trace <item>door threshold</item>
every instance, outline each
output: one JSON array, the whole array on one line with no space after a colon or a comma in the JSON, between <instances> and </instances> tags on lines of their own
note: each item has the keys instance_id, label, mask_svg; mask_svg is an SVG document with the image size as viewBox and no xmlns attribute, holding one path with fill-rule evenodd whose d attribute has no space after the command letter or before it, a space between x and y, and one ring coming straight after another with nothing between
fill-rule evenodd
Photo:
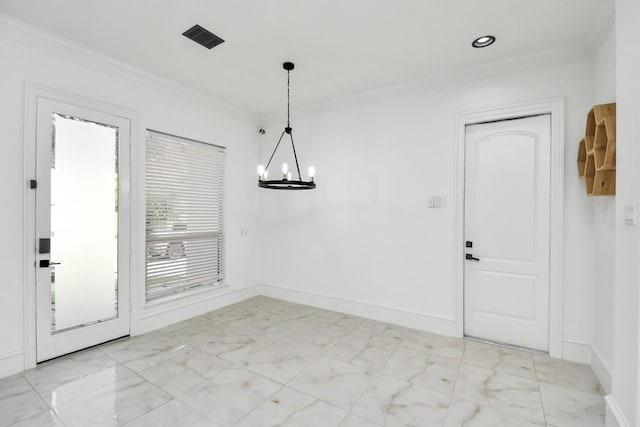
<instances>
[{"instance_id":1,"label":"door threshold","mask_svg":"<svg viewBox=\"0 0 640 427\"><path fill-rule=\"evenodd\" d=\"M479 338L471 336L464 336L464 339L471 341L504 348L535 354L537 355L548 356L548 352L538 350L506 343L484 339Z\"/></svg>"},{"instance_id":2,"label":"door threshold","mask_svg":"<svg viewBox=\"0 0 640 427\"><path fill-rule=\"evenodd\" d=\"M130 338L130 335L126 335L121 337L116 338L100 343L64 354L47 359L41 361L37 361L35 366L58 359L64 358L68 356L75 355L83 352L87 352L95 349L105 344L110 343L128 338Z\"/></svg>"}]
</instances>

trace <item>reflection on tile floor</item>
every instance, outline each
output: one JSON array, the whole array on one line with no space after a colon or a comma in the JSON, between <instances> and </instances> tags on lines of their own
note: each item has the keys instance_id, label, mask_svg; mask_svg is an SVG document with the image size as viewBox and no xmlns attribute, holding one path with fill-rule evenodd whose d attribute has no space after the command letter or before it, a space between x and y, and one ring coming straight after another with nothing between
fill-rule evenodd
<instances>
[{"instance_id":1,"label":"reflection on tile floor","mask_svg":"<svg viewBox=\"0 0 640 427\"><path fill-rule=\"evenodd\" d=\"M604 401L599 383L589 367L470 341L440 336L367 319L263 297L257 297L148 334L111 343L39 365L35 369L0 380L0 425L39 426L250 426L353 427L386 426L465 427L604 427Z\"/></svg>"}]
</instances>

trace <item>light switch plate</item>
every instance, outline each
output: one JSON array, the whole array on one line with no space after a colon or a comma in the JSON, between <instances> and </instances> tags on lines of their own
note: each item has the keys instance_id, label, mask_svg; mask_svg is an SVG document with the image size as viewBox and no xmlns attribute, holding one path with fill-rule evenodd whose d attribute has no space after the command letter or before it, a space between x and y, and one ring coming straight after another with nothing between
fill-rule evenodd
<instances>
[{"instance_id":1,"label":"light switch plate","mask_svg":"<svg viewBox=\"0 0 640 427\"><path fill-rule=\"evenodd\" d=\"M624 207L624 220L626 225L636 225L636 217L635 206L631 205L630 205Z\"/></svg>"}]
</instances>

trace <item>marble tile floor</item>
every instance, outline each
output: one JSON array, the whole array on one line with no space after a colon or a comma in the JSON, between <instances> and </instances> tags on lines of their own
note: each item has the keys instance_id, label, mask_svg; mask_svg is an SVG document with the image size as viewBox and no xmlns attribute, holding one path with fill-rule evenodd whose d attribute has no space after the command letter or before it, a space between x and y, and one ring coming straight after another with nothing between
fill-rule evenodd
<instances>
[{"instance_id":1,"label":"marble tile floor","mask_svg":"<svg viewBox=\"0 0 640 427\"><path fill-rule=\"evenodd\" d=\"M0 380L0 426L173 426L252 427L275 426L328 427L421 426L430 427L604 427L604 401L601 387L589 367L466 340L440 336L367 319L263 297L257 297L141 336L123 339L45 363L32 370Z\"/></svg>"}]
</instances>

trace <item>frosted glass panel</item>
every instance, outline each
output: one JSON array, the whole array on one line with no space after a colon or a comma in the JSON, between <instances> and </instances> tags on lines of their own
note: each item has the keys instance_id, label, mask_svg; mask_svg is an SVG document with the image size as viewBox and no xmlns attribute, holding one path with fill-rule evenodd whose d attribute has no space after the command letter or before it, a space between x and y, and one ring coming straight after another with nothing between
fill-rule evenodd
<instances>
[{"instance_id":1,"label":"frosted glass panel","mask_svg":"<svg viewBox=\"0 0 640 427\"><path fill-rule=\"evenodd\" d=\"M118 128L103 125L53 113L52 121L53 131L51 166L51 261L61 263L51 267L52 331L60 331L117 317L117 240L118 220L117 191L118 175L117 166Z\"/></svg>"}]
</instances>

